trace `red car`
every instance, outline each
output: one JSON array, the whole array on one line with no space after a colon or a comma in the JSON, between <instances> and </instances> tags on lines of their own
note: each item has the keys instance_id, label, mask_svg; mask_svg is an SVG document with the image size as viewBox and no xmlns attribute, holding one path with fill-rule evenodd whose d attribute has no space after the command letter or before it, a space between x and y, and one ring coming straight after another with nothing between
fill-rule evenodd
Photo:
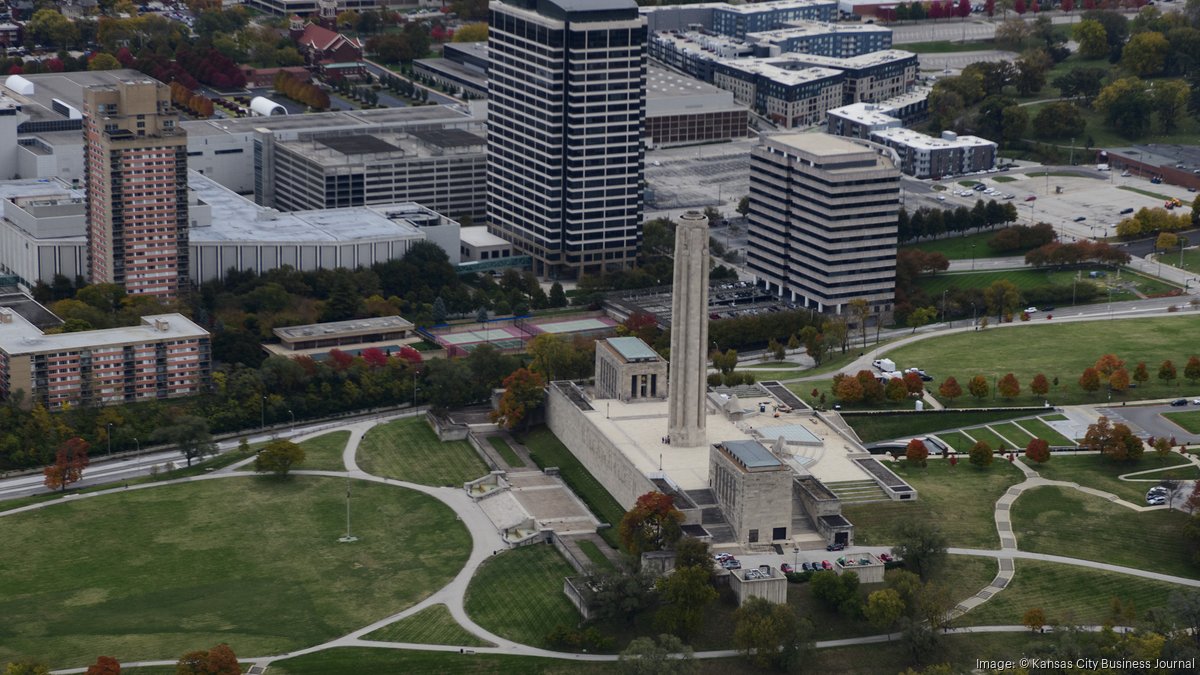
<instances>
[{"instance_id":1,"label":"red car","mask_svg":"<svg viewBox=\"0 0 1200 675\"><path fill-rule=\"evenodd\" d=\"M1034 195L1028 195L1030 196L1026 197L1024 201L1028 202L1030 201L1034 201L1038 198Z\"/></svg>"},{"instance_id":2,"label":"red car","mask_svg":"<svg viewBox=\"0 0 1200 675\"><path fill-rule=\"evenodd\" d=\"M825 560L821 563L823 570L828 570L832 569L832 566L830 562L826 560Z\"/></svg>"},{"instance_id":3,"label":"red car","mask_svg":"<svg viewBox=\"0 0 1200 675\"><path fill-rule=\"evenodd\" d=\"M781 571L786 574L794 573L794 568L790 564L784 563L780 567Z\"/></svg>"},{"instance_id":4,"label":"red car","mask_svg":"<svg viewBox=\"0 0 1200 675\"><path fill-rule=\"evenodd\" d=\"M883 562L889 562L893 560L892 556L887 553L883 553L879 555L879 559Z\"/></svg>"}]
</instances>

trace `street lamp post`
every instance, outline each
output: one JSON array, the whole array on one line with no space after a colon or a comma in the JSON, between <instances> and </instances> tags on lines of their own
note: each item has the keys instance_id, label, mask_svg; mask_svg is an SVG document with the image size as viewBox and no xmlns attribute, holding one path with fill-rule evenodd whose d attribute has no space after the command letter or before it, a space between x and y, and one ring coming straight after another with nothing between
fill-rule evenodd
<instances>
[{"instance_id":1,"label":"street lamp post","mask_svg":"<svg viewBox=\"0 0 1200 675\"><path fill-rule=\"evenodd\" d=\"M111 456L111 439L113 423L109 422L106 426L107 426L107 431L106 435L107 441L107 454Z\"/></svg>"},{"instance_id":2,"label":"street lamp post","mask_svg":"<svg viewBox=\"0 0 1200 675\"><path fill-rule=\"evenodd\" d=\"M972 316L972 326L977 328L976 320L977 314L977 310L976 303L971 302L973 318Z\"/></svg>"},{"instance_id":3,"label":"street lamp post","mask_svg":"<svg viewBox=\"0 0 1200 675\"><path fill-rule=\"evenodd\" d=\"M260 428L265 430L265 404L268 398L264 395L261 396L260 415Z\"/></svg>"},{"instance_id":4,"label":"street lamp post","mask_svg":"<svg viewBox=\"0 0 1200 675\"><path fill-rule=\"evenodd\" d=\"M974 265L975 257L974 252L976 244L971 244L970 248L971 250L971 270L974 271Z\"/></svg>"},{"instance_id":5,"label":"street lamp post","mask_svg":"<svg viewBox=\"0 0 1200 675\"><path fill-rule=\"evenodd\" d=\"M943 295L941 308L942 312L942 322L945 322L946 318L946 297L949 289L943 290Z\"/></svg>"},{"instance_id":6,"label":"street lamp post","mask_svg":"<svg viewBox=\"0 0 1200 675\"><path fill-rule=\"evenodd\" d=\"M134 437L133 439L135 443L136 449L136 455L137 461L140 461L140 442L138 438Z\"/></svg>"},{"instance_id":7,"label":"street lamp post","mask_svg":"<svg viewBox=\"0 0 1200 675\"><path fill-rule=\"evenodd\" d=\"M294 435L295 427L295 417L293 411L289 409L290 410L286 410L291 417L291 430Z\"/></svg>"}]
</instances>

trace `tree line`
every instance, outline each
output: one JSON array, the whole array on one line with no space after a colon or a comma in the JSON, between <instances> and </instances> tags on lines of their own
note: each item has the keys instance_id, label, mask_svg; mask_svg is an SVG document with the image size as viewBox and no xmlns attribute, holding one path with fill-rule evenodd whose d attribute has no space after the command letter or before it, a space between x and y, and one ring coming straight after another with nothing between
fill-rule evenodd
<instances>
[{"instance_id":1,"label":"tree line","mask_svg":"<svg viewBox=\"0 0 1200 675\"><path fill-rule=\"evenodd\" d=\"M918 241L924 238L936 238L946 234L959 233L990 228L1015 221L1018 217L1017 208L1010 202L984 201L980 199L969 209L965 206L949 209L920 207L910 214L906 208L902 207L898 211L897 235L900 242Z\"/></svg>"}]
</instances>

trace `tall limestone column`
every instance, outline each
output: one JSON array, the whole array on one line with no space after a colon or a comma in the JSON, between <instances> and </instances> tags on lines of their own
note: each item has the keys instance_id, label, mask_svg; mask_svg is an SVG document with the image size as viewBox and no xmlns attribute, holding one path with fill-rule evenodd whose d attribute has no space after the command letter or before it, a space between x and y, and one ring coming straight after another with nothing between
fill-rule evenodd
<instances>
[{"instance_id":1,"label":"tall limestone column","mask_svg":"<svg viewBox=\"0 0 1200 675\"><path fill-rule=\"evenodd\" d=\"M676 230L671 328L672 332L669 372L669 436L671 446L694 447L706 445L705 422L705 402L707 385L709 258L709 220L701 213L690 210L679 218Z\"/></svg>"}]
</instances>

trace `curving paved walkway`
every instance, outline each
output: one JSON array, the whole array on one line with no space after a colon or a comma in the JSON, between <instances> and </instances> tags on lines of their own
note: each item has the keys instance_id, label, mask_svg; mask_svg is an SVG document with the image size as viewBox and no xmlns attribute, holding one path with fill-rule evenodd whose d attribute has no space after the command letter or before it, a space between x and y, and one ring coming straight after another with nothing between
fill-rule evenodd
<instances>
[{"instance_id":1,"label":"curving paved walkway","mask_svg":"<svg viewBox=\"0 0 1200 675\"><path fill-rule=\"evenodd\" d=\"M367 640L364 636L436 604L444 604L461 627L495 646L469 649L476 654L505 654L580 661L616 661L620 656L557 652L520 644L494 634L474 622L465 612L465 596L469 583L476 571L486 560L507 547L491 522L475 502L459 488L434 487L368 474L357 465L357 451L363 437L380 420L367 420L324 429L296 437L300 441L334 431L346 430L351 434L343 451L344 471L296 470L295 474L338 478L346 477L409 489L434 497L451 508L472 535L472 551L462 569L450 582L421 601L401 611L329 641L287 653L238 659L265 668L275 661L335 648L354 647L432 651L452 653L467 649L457 646ZM1049 485L1069 487L1102 497L1133 510L1142 511L1161 508L1134 505L1108 493L1068 482L1042 479L1034 469L1018 461L1016 465L1026 474L1026 480L1009 488L996 504L995 520L1001 543L1000 550L948 548L950 554L997 558L1000 571L989 585L955 607L951 616L959 616L991 598L1010 584L1015 568L1015 559L1041 560L1113 572L1200 588L1200 581L1132 568L1073 558L1018 550L1009 515L1012 503L1027 489ZM139 490L189 482L246 476L240 470L254 460L249 458L209 474L106 490L74 496L70 499L88 499L128 490ZM817 648L826 648L886 642L894 639L895 633L818 642ZM1023 632L1029 629L1024 626L980 626L949 629L953 633ZM0 513L0 517L51 506L60 502L56 499ZM738 655L735 650L696 652L696 658L724 658ZM125 667L171 666L175 659L125 663ZM53 671L57 673L84 673L86 668ZM1200 459L1192 457L1191 461L1200 466Z\"/></svg>"}]
</instances>

